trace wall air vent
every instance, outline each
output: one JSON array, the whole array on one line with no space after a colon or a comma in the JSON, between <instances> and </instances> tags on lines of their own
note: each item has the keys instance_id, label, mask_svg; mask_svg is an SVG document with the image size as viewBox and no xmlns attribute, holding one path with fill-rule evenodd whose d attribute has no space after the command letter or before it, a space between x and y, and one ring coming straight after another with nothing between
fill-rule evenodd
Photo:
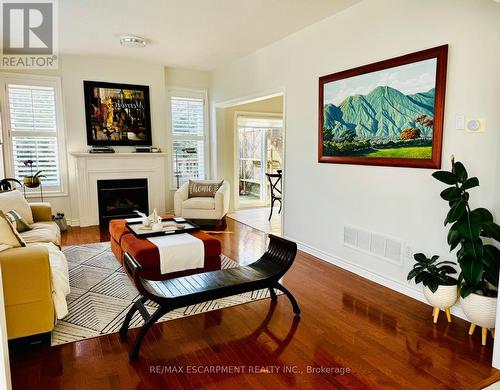
<instances>
[{"instance_id":1,"label":"wall air vent","mask_svg":"<svg viewBox=\"0 0 500 390\"><path fill-rule=\"evenodd\" d=\"M344 246L360 251L369 255L374 256L393 263L402 264L402 259L403 245L402 241L395 238L350 226L344 226Z\"/></svg>"}]
</instances>

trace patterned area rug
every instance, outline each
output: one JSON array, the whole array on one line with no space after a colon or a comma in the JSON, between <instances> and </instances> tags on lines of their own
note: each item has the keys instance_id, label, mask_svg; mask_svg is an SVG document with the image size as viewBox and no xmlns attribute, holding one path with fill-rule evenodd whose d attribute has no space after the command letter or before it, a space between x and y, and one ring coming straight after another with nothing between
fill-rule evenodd
<instances>
[{"instance_id":1,"label":"patterned area rug","mask_svg":"<svg viewBox=\"0 0 500 390\"><path fill-rule=\"evenodd\" d=\"M63 251L66 256L68 262L71 292L67 298L69 311L68 315L62 320L58 321L52 333L52 346L117 332L122 324L123 319L133 302L140 295L111 251L109 242L101 243L80 245L63 247ZM232 306L269 297L268 289L251 292L181 308L168 313L157 322L161 322ZM235 262L222 254L222 269L228 269L239 265ZM137 312L131 322L131 328L142 326L144 320ZM158 307L155 303L148 301L145 306L151 314Z\"/></svg>"}]
</instances>

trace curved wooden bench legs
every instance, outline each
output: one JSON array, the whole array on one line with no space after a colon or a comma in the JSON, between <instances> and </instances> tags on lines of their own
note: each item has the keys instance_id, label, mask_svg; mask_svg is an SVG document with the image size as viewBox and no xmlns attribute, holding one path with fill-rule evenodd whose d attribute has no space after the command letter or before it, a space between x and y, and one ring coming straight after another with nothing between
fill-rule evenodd
<instances>
[{"instance_id":1,"label":"curved wooden bench legs","mask_svg":"<svg viewBox=\"0 0 500 390\"><path fill-rule=\"evenodd\" d=\"M277 296L274 290L274 287L269 287L270 297L272 301L276 301L277 300Z\"/></svg>"},{"instance_id":2,"label":"curved wooden bench legs","mask_svg":"<svg viewBox=\"0 0 500 390\"><path fill-rule=\"evenodd\" d=\"M139 310L139 306L138 302L141 302L143 308L145 306L143 305L147 300L147 298L143 297L141 297L138 301L134 302L132 306L127 313L124 319L124 321L120 329L119 333L122 338L126 337L127 335L130 323L131 320L136 311Z\"/></svg>"},{"instance_id":3,"label":"curved wooden bench legs","mask_svg":"<svg viewBox=\"0 0 500 390\"><path fill-rule=\"evenodd\" d=\"M129 359L136 359L139 353L143 338L151 327L153 325L165 314L171 310L163 307L160 307L149 317L141 328L139 333L134 343L134 345L129 355Z\"/></svg>"},{"instance_id":4,"label":"curved wooden bench legs","mask_svg":"<svg viewBox=\"0 0 500 390\"><path fill-rule=\"evenodd\" d=\"M287 290L284 286L279 283L275 283L277 284L273 287L281 291L287 296L290 301L292 305L294 314L299 316L301 312L298 304L296 300L289 290ZM274 291L272 291L271 294L271 299L274 300L276 299L276 295ZM270 291L274 289L270 288Z\"/></svg>"},{"instance_id":5,"label":"curved wooden bench legs","mask_svg":"<svg viewBox=\"0 0 500 390\"><path fill-rule=\"evenodd\" d=\"M143 339L150 328L165 314L172 310L172 308L165 306L160 306L151 316L143 304L149 299L145 297L142 297L135 302L129 310L124 319L124 321L120 329L119 334L124 339L127 335L130 323L134 314L138 311L145 320L145 322L141 328L137 336L132 349L129 355L129 359L135 359L138 357ZM283 292L291 302L293 309L295 315L300 315L300 309L297 302L292 294L284 286L277 282L273 287L269 287L270 294L273 301L277 301L277 296L273 288L275 288Z\"/></svg>"},{"instance_id":6,"label":"curved wooden bench legs","mask_svg":"<svg viewBox=\"0 0 500 390\"><path fill-rule=\"evenodd\" d=\"M171 310L170 308L160 306L151 316L148 312L144 305L144 303L149 299L142 297L137 301L135 302L128 312L120 329L119 334L124 339L127 335L130 323L131 320L136 311L139 311L145 321L138 334L134 343L134 346L129 354L129 358L133 359L137 358L144 337L148 331L160 318Z\"/></svg>"}]
</instances>

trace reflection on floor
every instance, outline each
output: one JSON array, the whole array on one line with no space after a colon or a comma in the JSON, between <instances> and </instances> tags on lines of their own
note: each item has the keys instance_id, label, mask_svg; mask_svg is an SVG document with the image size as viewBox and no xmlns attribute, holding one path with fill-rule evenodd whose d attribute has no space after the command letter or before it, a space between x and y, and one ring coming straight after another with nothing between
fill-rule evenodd
<instances>
[{"instance_id":1,"label":"reflection on floor","mask_svg":"<svg viewBox=\"0 0 500 390\"><path fill-rule=\"evenodd\" d=\"M241 209L226 215L230 218L261 231L278 235L281 235L281 214L278 214L279 207L275 207L272 216L271 221L268 220L270 211L269 207Z\"/></svg>"},{"instance_id":2,"label":"reflection on floor","mask_svg":"<svg viewBox=\"0 0 500 390\"><path fill-rule=\"evenodd\" d=\"M274 305L267 299L155 324L144 340L140 358L134 362L129 362L128 355L138 330L132 329L128 338L123 339L116 333L49 348L39 346L11 356L13 389L76 389L80 390L117 389L304 389L482 389L496 379L500 372L491 367L492 343L482 348L480 333L468 336L469 323L455 316L451 325L442 317L436 325L432 323L430 306L299 251L295 263L285 277L284 285L296 296L303 311L300 321L292 315L290 304L280 296ZM258 259L266 248L266 234L227 217L227 234L213 235L222 243L222 253L243 265ZM62 236L63 246L109 241L108 230L92 227L70 227ZM220 367L221 371L208 371Z\"/></svg>"}]
</instances>

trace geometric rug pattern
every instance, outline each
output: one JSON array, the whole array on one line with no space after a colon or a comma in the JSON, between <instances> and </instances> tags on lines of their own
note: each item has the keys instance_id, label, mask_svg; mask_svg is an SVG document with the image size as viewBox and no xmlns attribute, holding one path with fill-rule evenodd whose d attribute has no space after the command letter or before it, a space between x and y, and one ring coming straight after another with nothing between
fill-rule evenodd
<instances>
[{"instance_id":1,"label":"geometric rug pattern","mask_svg":"<svg viewBox=\"0 0 500 390\"><path fill-rule=\"evenodd\" d=\"M111 333L118 332L125 316L134 301L139 297L139 293L112 252L108 242L63 247L63 251L67 259L68 263L71 292L67 297L69 314L63 319L58 321L52 333L52 346L67 343ZM166 321L232 306L269 297L269 291L266 289L210 301L177 309L166 314L158 322ZM238 267L237 263L222 254L221 259L223 269ZM139 313L135 313L130 328L142 326L143 320ZM155 311L158 305L148 300L145 305L147 310L151 313Z\"/></svg>"}]
</instances>

